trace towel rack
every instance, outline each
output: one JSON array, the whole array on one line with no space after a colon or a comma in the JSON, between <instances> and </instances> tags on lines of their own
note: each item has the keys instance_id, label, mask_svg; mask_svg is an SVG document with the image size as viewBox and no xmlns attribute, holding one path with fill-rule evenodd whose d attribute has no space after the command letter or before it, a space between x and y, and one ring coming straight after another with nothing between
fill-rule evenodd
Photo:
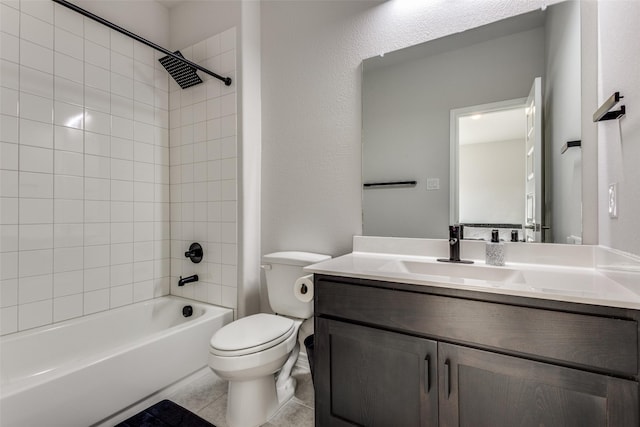
<instances>
[{"instance_id":1,"label":"towel rack","mask_svg":"<svg viewBox=\"0 0 640 427\"><path fill-rule=\"evenodd\" d=\"M417 185L417 181L413 180L408 181L400 181L380 182L364 183L363 185L364 189L387 188L415 187Z\"/></svg>"},{"instance_id":2,"label":"towel rack","mask_svg":"<svg viewBox=\"0 0 640 427\"><path fill-rule=\"evenodd\" d=\"M577 140L573 141L568 141L562 146L561 150L561 154L564 154L569 148L576 147L581 147L581 140Z\"/></svg>"},{"instance_id":3,"label":"towel rack","mask_svg":"<svg viewBox=\"0 0 640 427\"><path fill-rule=\"evenodd\" d=\"M624 116L626 112L626 109L624 105L620 105L620 109L612 111L611 110L623 97L619 92L615 92L614 94L607 99L593 115L593 122L595 122L618 119Z\"/></svg>"}]
</instances>

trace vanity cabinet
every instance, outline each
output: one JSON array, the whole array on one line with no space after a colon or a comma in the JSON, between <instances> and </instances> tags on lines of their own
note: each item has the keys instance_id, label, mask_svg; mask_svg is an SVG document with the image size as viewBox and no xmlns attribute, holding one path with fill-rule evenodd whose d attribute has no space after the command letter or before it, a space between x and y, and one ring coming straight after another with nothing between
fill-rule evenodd
<instances>
[{"instance_id":1,"label":"vanity cabinet","mask_svg":"<svg viewBox=\"0 0 640 427\"><path fill-rule=\"evenodd\" d=\"M604 426L640 426L638 380L638 315L637 311L434 287L320 275L315 274L315 352L314 381L316 393L316 427L360 425L369 426Z\"/></svg>"}]
</instances>

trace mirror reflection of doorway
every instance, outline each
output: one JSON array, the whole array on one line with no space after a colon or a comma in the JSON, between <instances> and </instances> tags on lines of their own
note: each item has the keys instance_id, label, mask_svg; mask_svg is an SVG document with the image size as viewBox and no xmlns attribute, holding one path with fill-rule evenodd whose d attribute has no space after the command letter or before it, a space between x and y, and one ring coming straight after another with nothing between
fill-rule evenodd
<instances>
[{"instance_id":1,"label":"mirror reflection of doorway","mask_svg":"<svg viewBox=\"0 0 640 427\"><path fill-rule=\"evenodd\" d=\"M500 102L452 110L452 135L456 136L452 146L452 183L457 183L457 196L452 196L452 200L457 200L457 207L452 206L452 212L457 216L452 222L466 224L465 238L487 238L493 228L499 228L502 239L509 240L512 229L518 229L522 237L526 218L524 206L526 190L525 186L526 180L526 98Z\"/></svg>"}]
</instances>

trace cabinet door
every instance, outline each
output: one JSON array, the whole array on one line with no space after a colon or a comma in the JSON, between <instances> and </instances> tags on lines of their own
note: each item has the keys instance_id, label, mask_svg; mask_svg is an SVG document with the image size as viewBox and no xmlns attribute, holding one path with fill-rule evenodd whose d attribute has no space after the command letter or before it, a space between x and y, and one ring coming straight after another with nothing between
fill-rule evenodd
<instances>
[{"instance_id":1,"label":"cabinet door","mask_svg":"<svg viewBox=\"0 0 640 427\"><path fill-rule=\"evenodd\" d=\"M438 392L436 370L437 344L433 341L392 332L316 317L315 344L315 368L314 377L316 392L316 426L360 425L365 426L437 426L437 396Z\"/></svg>"},{"instance_id":2,"label":"cabinet door","mask_svg":"<svg viewBox=\"0 0 640 427\"><path fill-rule=\"evenodd\" d=\"M637 427L639 423L638 406L638 383L604 375L537 362L454 345L439 343L440 426L505 427L549 426L576 427L604 426L617 427L630 426Z\"/></svg>"}]
</instances>

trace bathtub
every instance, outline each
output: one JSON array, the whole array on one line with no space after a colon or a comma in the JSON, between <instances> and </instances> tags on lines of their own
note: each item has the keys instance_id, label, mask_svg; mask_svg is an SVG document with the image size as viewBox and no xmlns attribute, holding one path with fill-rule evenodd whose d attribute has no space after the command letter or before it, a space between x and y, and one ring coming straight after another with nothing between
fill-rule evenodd
<instances>
[{"instance_id":1,"label":"bathtub","mask_svg":"<svg viewBox=\"0 0 640 427\"><path fill-rule=\"evenodd\" d=\"M167 296L51 325L0 337L0 427L52 426L88 426L97 423L202 368L207 365L209 340L214 332L234 319L232 310L172 296ZM185 305L193 306L193 315L185 318L182 313Z\"/></svg>"}]
</instances>

